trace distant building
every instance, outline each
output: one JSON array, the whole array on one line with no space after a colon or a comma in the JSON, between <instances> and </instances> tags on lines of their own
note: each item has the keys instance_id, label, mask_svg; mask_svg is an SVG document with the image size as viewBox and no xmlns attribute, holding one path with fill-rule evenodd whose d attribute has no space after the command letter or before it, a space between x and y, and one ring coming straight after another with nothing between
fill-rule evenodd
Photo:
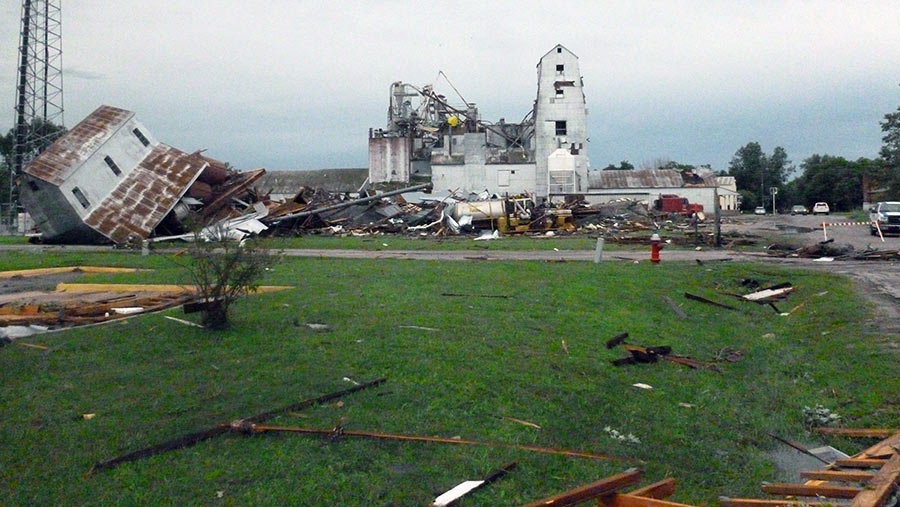
<instances>
[{"instance_id":1,"label":"distant building","mask_svg":"<svg viewBox=\"0 0 900 507\"><path fill-rule=\"evenodd\" d=\"M420 88L400 82L392 83L387 126L383 129L371 129L369 135L369 178L372 183L409 182L419 178L430 178L436 191L456 190L464 193L486 191L503 194L531 193L547 198L551 193L560 194L587 191L589 163L586 148L587 139L585 98L577 57L562 45L557 45L542 57L537 66L538 90L534 106L521 123L509 123L502 119L493 123L482 121L474 102L454 108L444 96L436 94L430 86Z\"/></svg>"},{"instance_id":2,"label":"distant building","mask_svg":"<svg viewBox=\"0 0 900 507\"><path fill-rule=\"evenodd\" d=\"M724 211L735 211L739 210L740 204L740 195L736 187L736 181L734 176L718 176L716 179L718 186L718 193L720 204L720 209Z\"/></svg>"},{"instance_id":3,"label":"distant building","mask_svg":"<svg viewBox=\"0 0 900 507\"><path fill-rule=\"evenodd\" d=\"M689 171L680 171L669 169L657 170L614 170L592 171L589 175L589 188L585 195L586 200L592 203L602 203L624 198L645 202L651 206L661 195L672 194L686 198L692 203L702 204L706 212L714 211L715 195L718 183L715 176L711 172Z\"/></svg>"}]
</instances>

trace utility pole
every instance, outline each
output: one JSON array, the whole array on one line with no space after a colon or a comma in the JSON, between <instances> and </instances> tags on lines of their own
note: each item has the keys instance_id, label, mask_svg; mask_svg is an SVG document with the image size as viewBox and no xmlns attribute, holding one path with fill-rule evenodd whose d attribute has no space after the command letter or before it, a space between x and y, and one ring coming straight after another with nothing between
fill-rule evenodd
<instances>
[{"instance_id":1,"label":"utility pole","mask_svg":"<svg viewBox=\"0 0 900 507\"><path fill-rule=\"evenodd\" d=\"M716 247L721 247L721 215L718 191L718 184L714 189L714 209L715 231L714 241Z\"/></svg>"},{"instance_id":2,"label":"utility pole","mask_svg":"<svg viewBox=\"0 0 900 507\"><path fill-rule=\"evenodd\" d=\"M771 187L770 190L772 197L772 202L773 218L776 214L776 200L775 196L776 196L778 192L778 188L776 187Z\"/></svg>"},{"instance_id":3,"label":"utility pole","mask_svg":"<svg viewBox=\"0 0 900 507\"><path fill-rule=\"evenodd\" d=\"M15 181L28 163L55 140L59 133L53 126L60 126L64 124L61 30L61 0L23 0L21 21L15 113L15 144L12 164L9 168L9 185L6 203L9 208L9 224L12 228L17 216L17 200L15 190Z\"/></svg>"},{"instance_id":4,"label":"utility pole","mask_svg":"<svg viewBox=\"0 0 900 507\"><path fill-rule=\"evenodd\" d=\"M765 206L764 199L765 194L764 185L764 168L761 164L760 169L760 206Z\"/></svg>"}]
</instances>

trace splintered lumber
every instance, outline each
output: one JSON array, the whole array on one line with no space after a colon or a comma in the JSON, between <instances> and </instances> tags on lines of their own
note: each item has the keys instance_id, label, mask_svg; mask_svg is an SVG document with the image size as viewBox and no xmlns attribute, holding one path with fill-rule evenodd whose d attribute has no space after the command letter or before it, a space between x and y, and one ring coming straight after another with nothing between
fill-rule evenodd
<instances>
[{"instance_id":1,"label":"splintered lumber","mask_svg":"<svg viewBox=\"0 0 900 507\"><path fill-rule=\"evenodd\" d=\"M882 507L886 503L898 486L898 481L900 481L900 455L895 454L875 475L869 482L866 489L857 495L852 502L853 507Z\"/></svg>"},{"instance_id":2,"label":"splintered lumber","mask_svg":"<svg viewBox=\"0 0 900 507\"><path fill-rule=\"evenodd\" d=\"M897 452L894 448L896 447L900 447L900 430L892 435L862 452L858 456L862 458L888 458Z\"/></svg>"},{"instance_id":3,"label":"splintered lumber","mask_svg":"<svg viewBox=\"0 0 900 507\"><path fill-rule=\"evenodd\" d=\"M46 351L51 349L49 347L42 345L23 342L16 341L15 343L18 345L30 348L33 348Z\"/></svg>"},{"instance_id":4,"label":"splintered lumber","mask_svg":"<svg viewBox=\"0 0 900 507\"><path fill-rule=\"evenodd\" d=\"M664 499L674 494L675 490L676 482L674 478L668 478L663 480L650 484L627 493L630 496L635 496L647 498Z\"/></svg>"},{"instance_id":5,"label":"splintered lumber","mask_svg":"<svg viewBox=\"0 0 900 507\"><path fill-rule=\"evenodd\" d=\"M815 427L814 431L823 434L862 438L886 438L898 432L898 429L854 428Z\"/></svg>"},{"instance_id":6,"label":"splintered lumber","mask_svg":"<svg viewBox=\"0 0 900 507\"><path fill-rule=\"evenodd\" d=\"M610 494L615 493L620 489L637 483L640 479L643 473L641 470L632 468L623 472L577 488L537 501L527 504L527 507L552 506L569 506Z\"/></svg>"},{"instance_id":7,"label":"splintered lumber","mask_svg":"<svg viewBox=\"0 0 900 507\"><path fill-rule=\"evenodd\" d=\"M731 310L737 310L737 308L732 306L721 303L708 299L704 297L685 292L684 295L686 298L718 307Z\"/></svg>"},{"instance_id":8,"label":"splintered lumber","mask_svg":"<svg viewBox=\"0 0 900 507\"><path fill-rule=\"evenodd\" d=\"M131 273L139 271L135 268L108 267L92 266L70 266L66 267L59 267L19 270L0 271L0 279L6 279L16 277L26 277L52 275L56 274L81 272L86 273L100 273L104 274L127 273Z\"/></svg>"},{"instance_id":9,"label":"splintered lumber","mask_svg":"<svg viewBox=\"0 0 900 507\"><path fill-rule=\"evenodd\" d=\"M431 505L433 507L440 507L456 505L459 499L468 494L492 483L506 475L510 471L514 469L518 464L515 460L492 472L482 480L472 481L466 481L437 497Z\"/></svg>"},{"instance_id":10,"label":"splintered lumber","mask_svg":"<svg viewBox=\"0 0 900 507\"><path fill-rule=\"evenodd\" d=\"M829 498L844 498L851 499L861 492L862 488L845 486L815 485L788 483L775 483L761 486L763 491L772 494L799 496L819 496Z\"/></svg>"},{"instance_id":11,"label":"splintered lumber","mask_svg":"<svg viewBox=\"0 0 900 507\"><path fill-rule=\"evenodd\" d=\"M812 507L823 507L827 506L832 507L836 505L832 502L808 502L797 500L779 500L757 499L719 497L719 505L722 507Z\"/></svg>"},{"instance_id":12,"label":"splintered lumber","mask_svg":"<svg viewBox=\"0 0 900 507\"><path fill-rule=\"evenodd\" d=\"M486 298L498 298L507 299L512 297L511 295L495 294L474 294L452 293L442 293L441 296L448 297L468 297L475 298L473 297Z\"/></svg>"},{"instance_id":13,"label":"splintered lumber","mask_svg":"<svg viewBox=\"0 0 900 507\"><path fill-rule=\"evenodd\" d=\"M233 430L231 423L223 423L201 431L193 433L159 444L149 447L112 459L96 463L91 469L89 473L111 468L123 463L129 462L159 454L165 452L189 447ZM360 384L350 388L309 399L278 409L258 414L243 420L251 422L262 422L283 413L296 411L333 400L358 391L384 383L387 378L380 378L372 381Z\"/></svg>"},{"instance_id":14,"label":"splintered lumber","mask_svg":"<svg viewBox=\"0 0 900 507\"><path fill-rule=\"evenodd\" d=\"M501 447L550 454L592 459L631 462L639 460L626 457L555 448L526 444L519 444L503 442L480 441L457 438L436 437L421 435L399 434L341 429L327 429L289 426L291 427L256 424L247 424L242 421L236 421L232 424L236 430L248 433L273 432L281 432L319 435L326 436L355 437L387 440L450 444L495 447Z\"/></svg>"},{"instance_id":15,"label":"splintered lumber","mask_svg":"<svg viewBox=\"0 0 900 507\"><path fill-rule=\"evenodd\" d=\"M679 318L683 319L687 318L687 314L670 298L667 296L662 296L663 300L668 304L671 309Z\"/></svg>"},{"instance_id":16,"label":"splintered lumber","mask_svg":"<svg viewBox=\"0 0 900 507\"><path fill-rule=\"evenodd\" d=\"M874 477L874 473L870 472L852 471L818 470L813 470L809 471L801 471L800 475L802 478L816 480L835 482L866 482Z\"/></svg>"},{"instance_id":17,"label":"splintered lumber","mask_svg":"<svg viewBox=\"0 0 900 507\"><path fill-rule=\"evenodd\" d=\"M765 289L741 296L744 300L761 303L765 302L766 303L786 298L787 296L793 289L791 286L772 289Z\"/></svg>"},{"instance_id":18,"label":"splintered lumber","mask_svg":"<svg viewBox=\"0 0 900 507\"><path fill-rule=\"evenodd\" d=\"M717 365L696 360L689 357L674 355L663 355L662 358L667 361L685 366L694 369L707 369L721 373Z\"/></svg>"},{"instance_id":19,"label":"splintered lumber","mask_svg":"<svg viewBox=\"0 0 900 507\"><path fill-rule=\"evenodd\" d=\"M677 503L663 500L675 493L675 479L669 478L626 493L618 493L600 497L598 501L598 506L603 507L676 507L685 505Z\"/></svg>"},{"instance_id":20,"label":"splintered lumber","mask_svg":"<svg viewBox=\"0 0 900 507\"><path fill-rule=\"evenodd\" d=\"M885 459L863 458L847 458L845 459L837 459L834 464L839 467L846 468L880 468L888 461Z\"/></svg>"},{"instance_id":21,"label":"splintered lumber","mask_svg":"<svg viewBox=\"0 0 900 507\"><path fill-rule=\"evenodd\" d=\"M636 496L632 494L614 494L611 496L603 496L598 502L598 506L611 507L693 507L688 505L669 501L661 499Z\"/></svg>"}]
</instances>

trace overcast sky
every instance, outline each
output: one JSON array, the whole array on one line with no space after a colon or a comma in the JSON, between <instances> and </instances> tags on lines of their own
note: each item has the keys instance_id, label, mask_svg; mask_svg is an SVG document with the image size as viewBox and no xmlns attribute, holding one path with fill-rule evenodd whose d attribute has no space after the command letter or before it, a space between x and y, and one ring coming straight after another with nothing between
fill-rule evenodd
<instances>
[{"instance_id":1,"label":"overcast sky","mask_svg":"<svg viewBox=\"0 0 900 507\"><path fill-rule=\"evenodd\" d=\"M536 93L536 62L558 42L579 56L588 105L591 166L596 169L627 159L636 165L660 158L724 168L738 147L755 140L768 152L780 144L797 164L812 153L874 158L881 144L880 119L900 105L900 2L751 0L530 2L482 1L271 1L264 3L233 0L145 1L84 0L63 3L63 63L65 70L65 122L70 128L102 103L132 110L159 140L188 151L201 148L239 168L286 169L367 166L367 128L384 126L390 83L400 80L419 85L434 82L442 69L468 101L477 103L484 119L518 121L531 109ZM13 125L20 1L6 0L0 8L0 90L9 106L0 118L3 133ZM441 80L437 89L450 97L456 94Z\"/></svg>"}]
</instances>

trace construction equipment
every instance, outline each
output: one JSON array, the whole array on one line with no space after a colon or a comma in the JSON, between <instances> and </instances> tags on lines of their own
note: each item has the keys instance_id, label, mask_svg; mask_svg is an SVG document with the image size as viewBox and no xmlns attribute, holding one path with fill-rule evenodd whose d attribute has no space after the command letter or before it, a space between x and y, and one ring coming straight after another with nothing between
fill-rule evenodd
<instances>
[{"instance_id":1,"label":"construction equipment","mask_svg":"<svg viewBox=\"0 0 900 507\"><path fill-rule=\"evenodd\" d=\"M503 234L521 233L537 231L564 230L570 231L575 229L572 212L570 209L553 208L543 204L535 207L534 200L529 196L522 197L511 197L482 201L457 203L453 211L453 217L457 220L464 216L471 216L472 224L483 224L488 223Z\"/></svg>"}]
</instances>

